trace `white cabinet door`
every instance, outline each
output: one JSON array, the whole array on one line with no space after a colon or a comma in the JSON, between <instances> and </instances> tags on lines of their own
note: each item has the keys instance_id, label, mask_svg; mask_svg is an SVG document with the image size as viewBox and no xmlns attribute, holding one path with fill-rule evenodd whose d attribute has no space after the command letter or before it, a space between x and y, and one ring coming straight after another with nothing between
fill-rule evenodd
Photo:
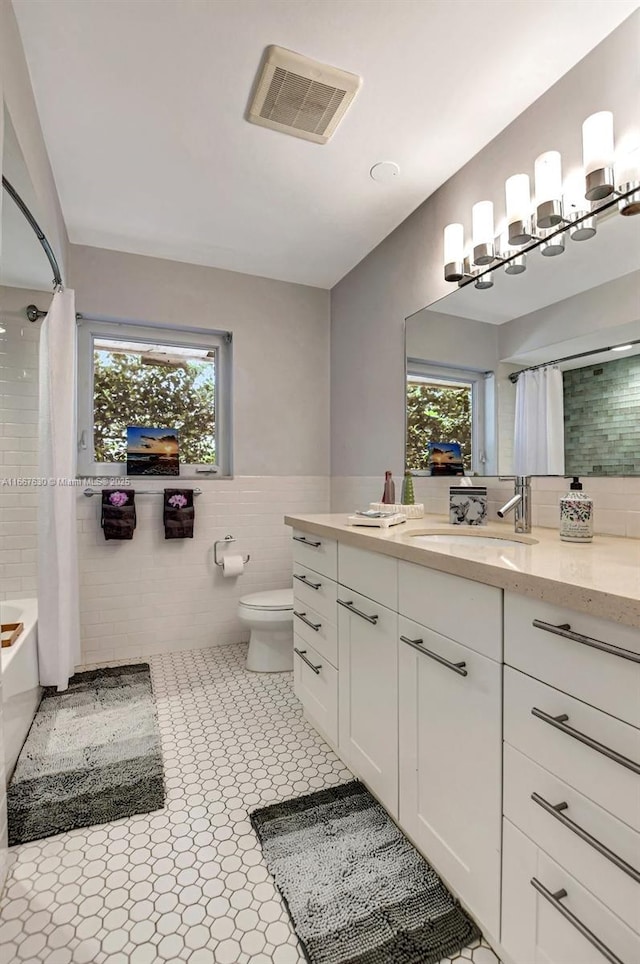
<instances>
[{"instance_id":1,"label":"white cabinet door","mask_svg":"<svg viewBox=\"0 0 640 964\"><path fill-rule=\"evenodd\" d=\"M400 784L400 824L490 935L497 937L499 931L501 816L501 664L401 616L400 620L399 687Z\"/></svg>"},{"instance_id":2,"label":"white cabinet door","mask_svg":"<svg viewBox=\"0 0 640 964\"><path fill-rule=\"evenodd\" d=\"M607 960L613 964L635 964L640 958L640 937L559 865L509 822L505 819L503 841L503 891L501 943L514 964L603 964Z\"/></svg>"},{"instance_id":3,"label":"white cabinet door","mask_svg":"<svg viewBox=\"0 0 640 964\"><path fill-rule=\"evenodd\" d=\"M305 716L312 724L328 741L336 749L338 742L338 672L317 650L296 634L294 638L294 692L303 705Z\"/></svg>"},{"instance_id":4,"label":"white cabinet door","mask_svg":"<svg viewBox=\"0 0 640 964\"><path fill-rule=\"evenodd\" d=\"M368 785L392 816L398 816L398 727L397 614L374 602L338 585L339 621L338 627L340 676L339 689L339 743L340 755L353 772Z\"/></svg>"}]
</instances>

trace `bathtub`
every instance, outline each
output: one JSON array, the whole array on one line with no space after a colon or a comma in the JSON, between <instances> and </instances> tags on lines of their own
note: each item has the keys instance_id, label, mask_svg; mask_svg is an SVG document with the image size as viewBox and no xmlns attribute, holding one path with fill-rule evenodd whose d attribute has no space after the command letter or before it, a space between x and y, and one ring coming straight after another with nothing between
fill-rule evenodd
<instances>
[{"instance_id":1,"label":"bathtub","mask_svg":"<svg viewBox=\"0 0 640 964\"><path fill-rule=\"evenodd\" d=\"M37 644L37 599L23 599L0 602L0 615L2 623L15 622L24 622L24 629L16 642L10 647L1 649L3 724L4 733L6 777L8 781L12 773L40 701L42 690L39 683Z\"/></svg>"}]
</instances>

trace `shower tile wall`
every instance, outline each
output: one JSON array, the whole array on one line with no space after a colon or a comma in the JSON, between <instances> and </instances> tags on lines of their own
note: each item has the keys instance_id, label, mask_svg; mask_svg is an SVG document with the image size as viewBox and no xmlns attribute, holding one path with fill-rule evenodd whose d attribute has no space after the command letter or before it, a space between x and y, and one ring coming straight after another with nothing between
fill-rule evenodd
<instances>
[{"instance_id":1,"label":"shower tile wall","mask_svg":"<svg viewBox=\"0 0 640 964\"><path fill-rule=\"evenodd\" d=\"M24 316L0 310L0 319L5 332L0 334L0 599L34 596L36 592L36 520L37 492L31 487L9 484L9 480L25 479L37 475L38 385L38 343L40 325L28 322Z\"/></svg>"},{"instance_id":2,"label":"shower tile wall","mask_svg":"<svg viewBox=\"0 0 640 964\"><path fill-rule=\"evenodd\" d=\"M79 557L81 593L82 656L85 663L185 650L248 640L248 635L237 617L238 598L249 593L291 585L291 532L283 523L283 515L326 512L329 508L329 481L327 477L238 477L232 480L184 482L202 487L204 493L195 500L196 513L194 539L164 541L161 492L165 482L144 480L144 489L156 488L159 495L139 495L136 500L138 521L132 542L106 542L100 527L100 498L78 497ZM242 577L226 579L213 562L213 543L231 533L238 540L228 551L252 555Z\"/></svg>"},{"instance_id":3,"label":"shower tile wall","mask_svg":"<svg viewBox=\"0 0 640 964\"><path fill-rule=\"evenodd\" d=\"M640 355L616 359L599 365L585 367L565 372L563 377L564 391L565 444L567 475L585 475L595 471L601 475L640 474Z\"/></svg>"}]
</instances>

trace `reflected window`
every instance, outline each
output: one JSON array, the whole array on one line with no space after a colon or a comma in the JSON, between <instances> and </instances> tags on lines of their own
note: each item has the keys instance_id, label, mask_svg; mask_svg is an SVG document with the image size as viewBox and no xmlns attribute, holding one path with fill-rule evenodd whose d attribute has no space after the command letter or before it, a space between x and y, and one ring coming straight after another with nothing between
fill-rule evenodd
<instances>
[{"instance_id":1,"label":"reflected window","mask_svg":"<svg viewBox=\"0 0 640 964\"><path fill-rule=\"evenodd\" d=\"M481 373L456 371L434 367L427 363L409 360L406 383L406 466L410 471L431 474L429 446L439 443L459 444L465 475L480 471L484 462L484 377Z\"/></svg>"}]
</instances>

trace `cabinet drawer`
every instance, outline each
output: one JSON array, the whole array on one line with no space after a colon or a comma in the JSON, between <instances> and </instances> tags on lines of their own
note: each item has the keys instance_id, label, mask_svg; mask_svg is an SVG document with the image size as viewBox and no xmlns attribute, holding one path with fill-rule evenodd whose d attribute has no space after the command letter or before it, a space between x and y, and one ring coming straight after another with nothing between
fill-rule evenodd
<instances>
[{"instance_id":1,"label":"cabinet drawer","mask_svg":"<svg viewBox=\"0 0 640 964\"><path fill-rule=\"evenodd\" d=\"M636 830L640 829L640 779L638 775L640 752L640 732L627 724L506 666L504 676L504 740ZM597 742L596 746L584 744L580 737Z\"/></svg>"},{"instance_id":2,"label":"cabinet drawer","mask_svg":"<svg viewBox=\"0 0 640 964\"><path fill-rule=\"evenodd\" d=\"M323 615L305 604L294 595L294 607L293 612L294 632L334 666L337 667L338 652L337 635L337 628L335 622L329 620Z\"/></svg>"},{"instance_id":3,"label":"cabinet drawer","mask_svg":"<svg viewBox=\"0 0 640 964\"><path fill-rule=\"evenodd\" d=\"M305 715L310 721L328 740L336 748L338 743L338 672L317 651L300 637L294 633L294 692L303 705Z\"/></svg>"},{"instance_id":4,"label":"cabinet drawer","mask_svg":"<svg viewBox=\"0 0 640 964\"><path fill-rule=\"evenodd\" d=\"M640 930L640 835L506 743L504 749L504 815L546 852L554 855L554 859L633 929ZM616 858L626 864L626 870L615 862ZM549 810L561 804L567 804L563 809Z\"/></svg>"},{"instance_id":5,"label":"cabinet drawer","mask_svg":"<svg viewBox=\"0 0 640 964\"><path fill-rule=\"evenodd\" d=\"M332 622L337 623L336 598L336 583L332 578L324 577L296 562L293 567L293 586L296 605L309 606Z\"/></svg>"},{"instance_id":6,"label":"cabinet drawer","mask_svg":"<svg viewBox=\"0 0 640 964\"><path fill-rule=\"evenodd\" d=\"M401 561L399 565L399 613L497 661L502 661L502 590L445 573Z\"/></svg>"},{"instance_id":7,"label":"cabinet drawer","mask_svg":"<svg viewBox=\"0 0 640 964\"><path fill-rule=\"evenodd\" d=\"M340 544L338 548L338 580L340 584L379 603L389 609L398 611L398 562L394 558Z\"/></svg>"},{"instance_id":8,"label":"cabinet drawer","mask_svg":"<svg viewBox=\"0 0 640 964\"><path fill-rule=\"evenodd\" d=\"M337 577L337 545L336 541L297 530L293 530L293 543L294 549L293 558L295 564L300 564L335 581Z\"/></svg>"},{"instance_id":9,"label":"cabinet drawer","mask_svg":"<svg viewBox=\"0 0 640 964\"><path fill-rule=\"evenodd\" d=\"M640 631L514 594L505 592L505 662L633 725L640 727ZM565 635L568 633L578 634L578 638Z\"/></svg>"},{"instance_id":10,"label":"cabinet drawer","mask_svg":"<svg viewBox=\"0 0 640 964\"><path fill-rule=\"evenodd\" d=\"M634 964L640 959L640 937L589 892L577 881L506 819L503 828L503 889L501 943L515 964L599 964L605 961ZM531 881L536 881L540 891L535 888ZM572 917L563 916L563 910Z\"/></svg>"}]
</instances>

